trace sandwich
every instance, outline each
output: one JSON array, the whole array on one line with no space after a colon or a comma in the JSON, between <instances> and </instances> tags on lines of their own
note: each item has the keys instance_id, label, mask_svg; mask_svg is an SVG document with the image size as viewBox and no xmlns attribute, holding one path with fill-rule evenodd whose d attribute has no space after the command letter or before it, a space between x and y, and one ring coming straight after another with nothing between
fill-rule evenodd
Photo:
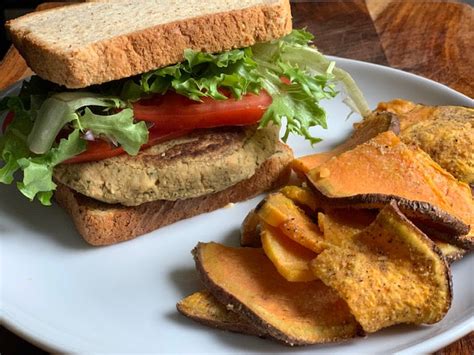
<instances>
[{"instance_id":1,"label":"sandwich","mask_svg":"<svg viewBox=\"0 0 474 355\"><path fill-rule=\"evenodd\" d=\"M49 206L53 198L70 214L78 231L87 242L94 245L106 245L128 240L174 222L244 200L285 183L290 176L289 163L293 157L291 149L279 139L280 126L284 126L283 142L292 134L302 135L311 145L319 141L309 130L315 126L326 127L326 115L319 101L336 97L338 82L344 88L353 108L363 114L368 112L367 104L351 77L320 53L312 44L312 35L303 30L292 30L289 0L231 0L215 2L192 0L177 2L142 0L111 0L76 4L26 15L8 22L5 27L14 44L36 75L24 83L18 95L4 98L0 101L0 112L6 112L0 143L0 183L14 183L23 196Z\"/></svg>"}]
</instances>

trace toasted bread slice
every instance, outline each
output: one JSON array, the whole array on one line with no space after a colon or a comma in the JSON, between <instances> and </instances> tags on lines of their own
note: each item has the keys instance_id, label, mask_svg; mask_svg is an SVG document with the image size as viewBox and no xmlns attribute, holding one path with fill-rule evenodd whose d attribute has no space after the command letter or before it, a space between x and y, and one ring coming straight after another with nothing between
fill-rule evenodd
<instances>
[{"instance_id":1,"label":"toasted bread slice","mask_svg":"<svg viewBox=\"0 0 474 355\"><path fill-rule=\"evenodd\" d=\"M286 144L280 143L280 148L258 168L254 175L222 191L195 198L173 201L158 200L133 207L118 205L107 204L84 196L63 185L59 184L55 193L55 199L71 216L79 232L86 241L93 245L108 245L131 239L159 228L186 218L218 209L230 203L241 201L251 198L267 190L281 186L287 183L291 172L289 166L293 156L291 149Z\"/></svg>"},{"instance_id":2,"label":"toasted bread slice","mask_svg":"<svg viewBox=\"0 0 474 355\"><path fill-rule=\"evenodd\" d=\"M207 0L168 1L164 0L113 0L111 1L88 2L30 14L8 22L6 26L14 44L31 68L42 78L71 88L81 88L127 77L179 62L183 60L183 51L188 48L206 52L219 52L252 45L257 42L263 42L278 38L289 33L292 27L289 0L228 0L215 2Z\"/></svg>"}]
</instances>

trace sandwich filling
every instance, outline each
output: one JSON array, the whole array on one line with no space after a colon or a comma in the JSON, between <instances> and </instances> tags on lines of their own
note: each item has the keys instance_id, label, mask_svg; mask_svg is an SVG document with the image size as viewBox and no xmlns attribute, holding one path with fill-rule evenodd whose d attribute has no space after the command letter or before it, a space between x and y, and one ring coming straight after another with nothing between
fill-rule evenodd
<instances>
[{"instance_id":1,"label":"sandwich filling","mask_svg":"<svg viewBox=\"0 0 474 355\"><path fill-rule=\"evenodd\" d=\"M19 96L3 98L0 102L0 112L9 112L3 124L4 135L0 137L0 182L9 184L15 181L17 170L24 174L17 183L18 190L31 200L36 199L48 206L56 186L54 178L85 194L104 201L133 205L156 199L179 199L219 190L250 175L270 151L265 142L275 142L264 128L273 125L286 127L282 138L285 142L290 133L300 135L313 144L321 140L312 134L311 128L317 126L327 128L325 111L320 105L321 100L330 99L337 95L336 85L341 82L348 96L347 100L355 111L365 115L371 112L360 91L349 74L338 68L312 45L312 35L304 31L295 30L281 39L216 54L185 50L183 62L136 76L78 90L70 90L37 77L25 82ZM211 178L196 173L206 165L196 165L188 180L179 176L179 172L190 168L184 165L168 168L178 174L177 178L166 177L166 169L156 167L168 164L158 154L167 154L166 141L192 142L194 131L219 127L257 125L259 130L253 134L258 143L246 138L243 150L228 162L223 161L209 172ZM216 172L227 169L232 172L221 174ZM208 179L222 182L202 183ZM168 184L174 188L163 188L163 183ZM190 150L198 149L198 144Z\"/></svg>"}]
</instances>

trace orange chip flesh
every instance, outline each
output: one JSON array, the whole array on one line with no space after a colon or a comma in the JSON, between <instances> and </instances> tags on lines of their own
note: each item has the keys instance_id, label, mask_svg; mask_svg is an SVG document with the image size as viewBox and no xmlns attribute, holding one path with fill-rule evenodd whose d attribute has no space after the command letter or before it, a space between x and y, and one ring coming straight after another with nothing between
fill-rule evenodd
<instances>
[{"instance_id":1,"label":"orange chip flesh","mask_svg":"<svg viewBox=\"0 0 474 355\"><path fill-rule=\"evenodd\" d=\"M280 189L279 192L291 200L298 206L305 208L307 212L316 211L316 209L320 207L319 202L312 191L308 188L293 185L289 185ZM254 208L247 215L241 225L241 232L240 245L244 247L261 247L260 232L260 218ZM287 217L277 217L280 219L273 223L279 223Z\"/></svg>"},{"instance_id":2,"label":"orange chip flesh","mask_svg":"<svg viewBox=\"0 0 474 355\"><path fill-rule=\"evenodd\" d=\"M311 264L314 273L329 286L336 290L349 306L352 313L366 332L374 332L388 326L401 323L432 324L442 319L450 307L452 295L450 273L446 262L438 248L399 211L395 203L391 203L380 212L374 222L360 233L352 238L353 246L330 247L316 257Z\"/></svg>"},{"instance_id":3,"label":"orange chip flesh","mask_svg":"<svg viewBox=\"0 0 474 355\"><path fill-rule=\"evenodd\" d=\"M318 200L312 191L308 188L293 185L289 185L284 187L280 189L280 192L288 198L292 200L295 204L308 207L310 210L315 211L319 208L321 208L321 201Z\"/></svg>"},{"instance_id":4,"label":"orange chip flesh","mask_svg":"<svg viewBox=\"0 0 474 355\"><path fill-rule=\"evenodd\" d=\"M287 237L307 248L317 253L322 251L327 245L317 225L299 208L295 204L292 200L280 193L275 193L269 195L261 206L257 209L257 213L261 219L263 221L271 226L279 228Z\"/></svg>"},{"instance_id":5,"label":"orange chip flesh","mask_svg":"<svg viewBox=\"0 0 474 355\"><path fill-rule=\"evenodd\" d=\"M304 179L306 173L319 166L333 157L338 155L346 151L350 150L376 136L380 133L390 130L398 134L399 130L399 123L396 116L388 112L377 112L372 114L359 123L355 125L355 130L351 137L333 149L329 151L305 156L294 159L290 165L293 170L300 178Z\"/></svg>"},{"instance_id":6,"label":"orange chip flesh","mask_svg":"<svg viewBox=\"0 0 474 355\"><path fill-rule=\"evenodd\" d=\"M287 281L296 282L311 281L317 279L311 270L309 264L316 256L317 254L295 242L286 236L278 229L267 225L263 225L261 235L262 246L265 253L272 262L278 271Z\"/></svg>"},{"instance_id":7,"label":"orange chip flesh","mask_svg":"<svg viewBox=\"0 0 474 355\"><path fill-rule=\"evenodd\" d=\"M474 224L474 204L469 186L458 181L440 167L425 153L420 150L410 148L391 132L386 132L365 143L330 160L308 173L308 179L315 189L328 199L328 203L340 206L353 206L375 208L381 208L394 198L403 212L409 217L438 228L455 237L469 232L469 225ZM456 239L451 240L455 243Z\"/></svg>"},{"instance_id":8,"label":"orange chip flesh","mask_svg":"<svg viewBox=\"0 0 474 355\"><path fill-rule=\"evenodd\" d=\"M275 339L290 345L303 345L339 341L357 336L359 332L358 324L350 313L346 304L334 291L319 280L307 282L288 282L280 275L261 249L255 248L236 248L228 247L215 243L199 243L193 251L198 272L206 288L226 307L247 318L251 323L264 330L267 335Z\"/></svg>"},{"instance_id":9,"label":"orange chip flesh","mask_svg":"<svg viewBox=\"0 0 474 355\"><path fill-rule=\"evenodd\" d=\"M264 335L265 333L250 323L244 318L240 316L236 313L226 309L224 305L218 302L212 294L208 290L203 290L194 293L181 300L177 305L178 311L187 317L207 326L219 329L246 334L260 336Z\"/></svg>"},{"instance_id":10,"label":"orange chip flesh","mask_svg":"<svg viewBox=\"0 0 474 355\"><path fill-rule=\"evenodd\" d=\"M325 240L332 245L340 246L351 245L352 243L352 237L359 233L372 223L376 217L375 211L367 210L338 209L326 211L325 213L318 213L318 224L323 233Z\"/></svg>"}]
</instances>

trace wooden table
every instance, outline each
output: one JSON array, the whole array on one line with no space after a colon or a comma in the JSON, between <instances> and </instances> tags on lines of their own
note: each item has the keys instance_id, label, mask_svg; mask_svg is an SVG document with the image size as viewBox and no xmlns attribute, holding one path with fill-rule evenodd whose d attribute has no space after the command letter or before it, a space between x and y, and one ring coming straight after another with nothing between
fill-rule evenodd
<instances>
[{"instance_id":1,"label":"wooden table","mask_svg":"<svg viewBox=\"0 0 474 355\"><path fill-rule=\"evenodd\" d=\"M316 35L316 43L321 51L328 54L382 64L412 72L443 83L469 96L474 98L474 9L469 5L454 1L421 1L365 0L342 1L333 0L328 2L316 1L305 2L296 0L292 5L295 28L306 27ZM24 62L15 50L10 50L0 65L0 90L31 73ZM41 353L42 351L1 327L0 334L3 354L16 353ZM436 354L474 354L474 332L441 350Z\"/></svg>"}]
</instances>

